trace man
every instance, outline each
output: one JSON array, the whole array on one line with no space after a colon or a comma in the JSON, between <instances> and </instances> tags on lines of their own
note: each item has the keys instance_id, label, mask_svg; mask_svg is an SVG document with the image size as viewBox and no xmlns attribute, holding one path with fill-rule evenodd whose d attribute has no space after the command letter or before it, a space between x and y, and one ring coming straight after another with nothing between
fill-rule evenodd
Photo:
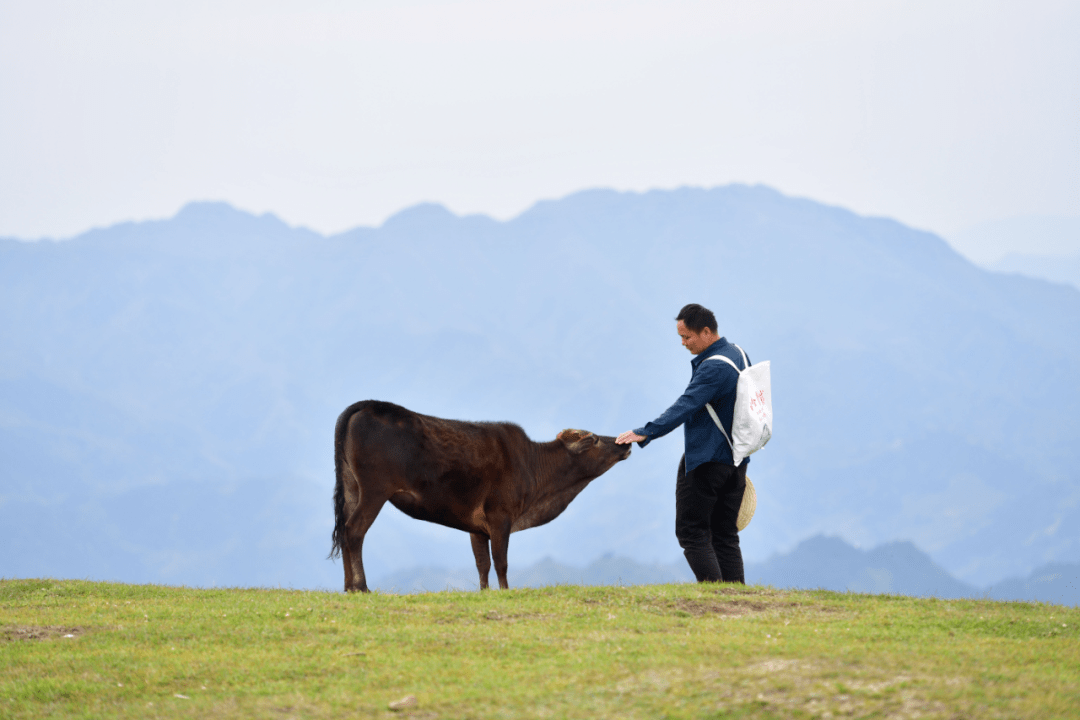
<instances>
[{"instance_id":1,"label":"man","mask_svg":"<svg viewBox=\"0 0 1080 720\"><path fill-rule=\"evenodd\" d=\"M685 453L679 465L676 487L676 534L687 561L699 582L744 582L743 564L736 523L745 488L748 458L735 468L731 448L704 406L711 404L730 437L738 373L729 365L721 360L705 361L716 354L728 357L741 369L746 369L739 349L717 334L717 322L712 312L698 304L688 304L677 314L677 330L683 344L695 357L691 360L692 378L684 394L667 410L655 420L638 429L622 433L615 441L620 444L635 442L641 447L683 425L685 438Z\"/></svg>"}]
</instances>

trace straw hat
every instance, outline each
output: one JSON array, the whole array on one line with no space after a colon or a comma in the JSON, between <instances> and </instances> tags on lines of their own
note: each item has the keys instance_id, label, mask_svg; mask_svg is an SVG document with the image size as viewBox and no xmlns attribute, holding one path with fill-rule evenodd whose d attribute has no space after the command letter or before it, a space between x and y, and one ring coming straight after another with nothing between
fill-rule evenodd
<instances>
[{"instance_id":1,"label":"straw hat","mask_svg":"<svg viewBox=\"0 0 1080 720\"><path fill-rule=\"evenodd\" d=\"M749 524L756 510L756 491L749 477L746 477L746 485L741 505L737 519L737 527L738 531L744 530Z\"/></svg>"}]
</instances>

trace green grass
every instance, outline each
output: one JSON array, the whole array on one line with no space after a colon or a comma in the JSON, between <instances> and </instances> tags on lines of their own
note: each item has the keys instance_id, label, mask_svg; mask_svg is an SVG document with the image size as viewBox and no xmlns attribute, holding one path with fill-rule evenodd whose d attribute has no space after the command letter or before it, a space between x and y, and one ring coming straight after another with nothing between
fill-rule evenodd
<instances>
[{"instance_id":1,"label":"green grass","mask_svg":"<svg viewBox=\"0 0 1080 720\"><path fill-rule=\"evenodd\" d=\"M1043 718L1080 717L1080 609L1038 604L938 600L694 584L627 587L561 587L475 593L454 592L399 596L254 589L195 589L52 580L0 580L0 718L91 717L338 718L407 716L429 718L800 718L824 717ZM393 713L387 703L410 694L418 698L418 707Z\"/></svg>"}]
</instances>

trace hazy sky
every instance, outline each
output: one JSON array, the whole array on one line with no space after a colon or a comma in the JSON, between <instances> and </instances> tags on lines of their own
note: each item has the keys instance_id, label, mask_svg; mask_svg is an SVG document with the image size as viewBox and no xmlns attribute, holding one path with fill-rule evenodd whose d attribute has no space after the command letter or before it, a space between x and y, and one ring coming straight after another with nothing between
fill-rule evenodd
<instances>
[{"instance_id":1,"label":"hazy sky","mask_svg":"<svg viewBox=\"0 0 1080 720\"><path fill-rule=\"evenodd\" d=\"M61 237L124 220L168 217L191 199L217 199L326 232L375 223L419 201L439 201L455 212L510 217L536 202L594 186L634 190L753 182L946 234L1020 214L1080 217L1080 1L895 1L570 1L516 2L275 0L194 2L0 0L0 236Z\"/></svg>"}]
</instances>

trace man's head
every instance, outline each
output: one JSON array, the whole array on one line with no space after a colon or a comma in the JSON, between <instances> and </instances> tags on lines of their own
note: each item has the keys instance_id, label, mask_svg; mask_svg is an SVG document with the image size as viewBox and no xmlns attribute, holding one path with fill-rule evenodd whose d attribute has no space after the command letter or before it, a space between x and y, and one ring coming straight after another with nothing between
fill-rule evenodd
<instances>
[{"instance_id":1,"label":"man's head","mask_svg":"<svg viewBox=\"0 0 1080 720\"><path fill-rule=\"evenodd\" d=\"M684 306L676 317L678 334L682 339L682 343L692 354L698 355L719 339L717 322L713 313L700 305L692 303Z\"/></svg>"}]
</instances>

